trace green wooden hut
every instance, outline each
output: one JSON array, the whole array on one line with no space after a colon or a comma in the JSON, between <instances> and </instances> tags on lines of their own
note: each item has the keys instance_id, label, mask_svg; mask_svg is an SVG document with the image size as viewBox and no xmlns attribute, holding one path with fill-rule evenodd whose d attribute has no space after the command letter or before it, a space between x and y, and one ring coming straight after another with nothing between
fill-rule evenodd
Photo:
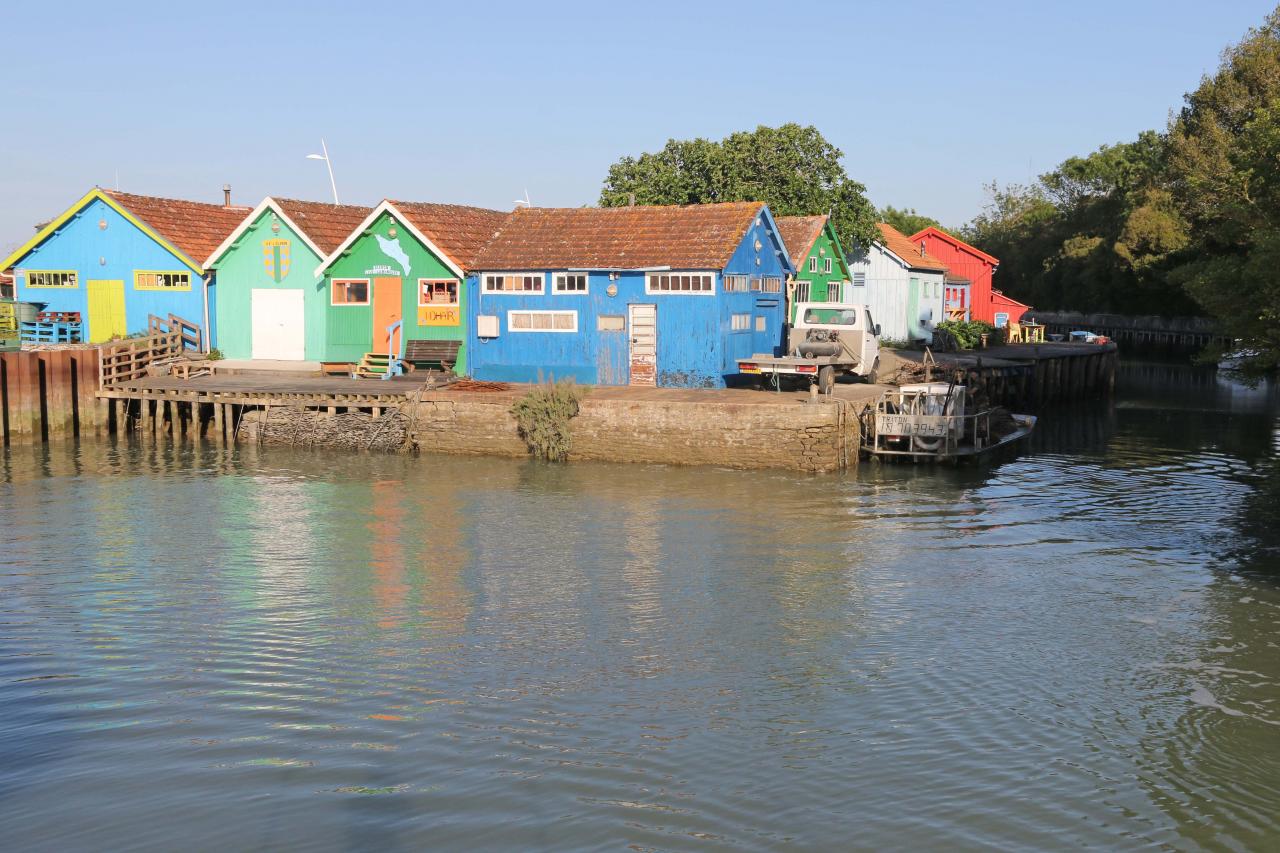
<instances>
[{"instance_id":1,"label":"green wooden hut","mask_svg":"<svg viewBox=\"0 0 1280 853\"><path fill-rule=\"evenodd\" d=\"M219 350L228 358L321 361L327 358L326 324L328 295L324 279L315 269L368 215L371 208L267 197L213 252L204 266L217 272L219 297L216 306Z\"/></svg>"},{"instance_id":2,"label":"green wooden hut","mask_svg":"<svg viewBox=\"0 0 1280 853\"><path fill-rule=\"evenodd\" d=\"M794 322L795 305L800 302L839 302L842 297L843 285L849 284L851 277L839 239L828 215L779 217L776 221L784 243L794 263L796 270L789 285L790 301L789 319Z\"/></svg>"},{"instance_id":3,"label":"green wooden hut","mask_svg":"<svg viewBox=\"0 0 1280 853\"><path fill-rule=\"evenodd\" d=\"M510 213L466 206L383 200L315 269L315 275L325 280L325 360L359 362L369 357L402 351L406 341L457 341L459 349L454 369L460 374L467 372L466 333L466 273L473 258L493 237Z\"/></svg>"}]
</instances>

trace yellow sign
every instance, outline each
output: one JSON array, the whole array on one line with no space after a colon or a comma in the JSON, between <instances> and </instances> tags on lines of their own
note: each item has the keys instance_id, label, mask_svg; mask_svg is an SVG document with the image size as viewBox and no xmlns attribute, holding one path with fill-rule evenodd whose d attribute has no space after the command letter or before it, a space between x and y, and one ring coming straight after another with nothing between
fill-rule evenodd
<instances>
[{"instance_id":1,"label":"yellow sign","mask_svg":"<svg viewBox=\"0 0 1280 853\"><path fill-rule=\"evenodd\" d=\"M460 312L458 307L419 306L418 311L418 326L455 326L460 325Z\"/></svg>"}]
</instances>

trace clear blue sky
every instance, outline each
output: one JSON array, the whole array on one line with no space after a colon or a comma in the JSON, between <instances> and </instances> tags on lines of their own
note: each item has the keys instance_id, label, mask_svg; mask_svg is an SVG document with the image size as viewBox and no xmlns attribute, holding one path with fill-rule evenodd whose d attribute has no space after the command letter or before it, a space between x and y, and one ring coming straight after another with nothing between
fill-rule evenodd
<instances>
[{"instance_id":1,"label":"clear blue sky","mask_svg":"<svg viewBox=\"0 0 1280 853\"><path fill-rule=\"evenodd\" d=\"M0 248L14 245L97 183L140 193L220 201L222 183L231 182L237 202L254 204L267 194L324 200L330 191L323 164L303 158L327 139L343 201L371 204L384 197L477 204L505 209L527 188L536 205L594 203L607 166L621 155L657 149L670 137L721 137L733 131L793 121L815 125L844 152L847 171L866 185L873 204L913 207L954 225L979 212L986 181L1023 182L1066 158L1162 125L1188 89L1217 65L1220 51L1271 11L1265 0L1206 3L1189 0L1084 0L1070 4L1014 2L821 3L704 2L584 3L204 3L8 3L0 86L7 117L0 135Z\"/></svg>"}]
</instances>

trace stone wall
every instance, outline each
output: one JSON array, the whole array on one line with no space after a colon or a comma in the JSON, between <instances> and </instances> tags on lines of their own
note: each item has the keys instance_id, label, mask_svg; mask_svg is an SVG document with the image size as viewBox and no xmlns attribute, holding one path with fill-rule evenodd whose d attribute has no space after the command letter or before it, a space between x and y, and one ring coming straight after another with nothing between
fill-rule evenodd
<instances>
[{"instance_id":1,"label":"stone wall","mask_svg":"<svg viewBox=\"0 0 1280 853\"><path fill-rule=\"evenodd\" d=\"M857 463L859 438L857 417L838 403L751 403L596 400L586 397L571 424L573 448L569 459L751 468L779 468L815 472L834 471ZM421 402L413 419L412 438L422 452L523 457L529 453L509 412L510 398L485 399L482 395L443 395Z\"/></svg>"}]
</instances>

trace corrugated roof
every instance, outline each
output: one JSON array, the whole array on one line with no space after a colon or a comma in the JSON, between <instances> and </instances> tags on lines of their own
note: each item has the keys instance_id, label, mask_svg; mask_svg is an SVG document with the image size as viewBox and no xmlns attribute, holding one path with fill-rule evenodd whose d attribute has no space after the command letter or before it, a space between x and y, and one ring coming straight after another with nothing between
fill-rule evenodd
<instances>
[{"instance_id":1,"label":"corrugated roof","mask_svg":"<svg viewBox=\"0 0 1280 853\"><path fill-rule=\"evenodd\" d=\"M337 205L328 203L290 199L274 199L280 209L321 251L322 255L329 255L368 216L373 208L350 205Z\"/></svg>"},{"instance_id":2,"label":"corrugated roof","mask_svg":"<svg viewBox=\"0 0 1280 853\"><path fill-rule=\"evenodd\" d=\"M815 243L829 219L828 215L818 215L814 216L794 216L777 218L776 223L783 241L793 262L799 271L800 265L812 250Z\"/></svg>"},{"instance_id":3,"label":"corrugated roof","mask_svg":"<svg viewBox=\"0 0 1280 853\"><path fill-rule=\"evenodd\" d=\"M471 269L476 256L491 240L512 213L469 206L388 200L410 224L429 239L459 267L465 270Z\"/></svg>"},{"instance_id":4,"label":"corrugated roof","mask_svg":"<svg viewBox=\"0 0 1280 853\"><path fill-rule=\"evenodd\" d=\"M913 269L944 272L948 269L943 262L922 251L919 244L914 242L887 223L877 223L877 228L881 231L882 241L886 248L905 262Z\"/></svg>"},{"instance_id":5,"label":"corrugated roof","mask_svg":"<svg viewBox=\"0 0 1280 853\"><path fill-rule=\"evenodd\" d=\"M629 269L666 266L679 269L723 269L764 205L758 201L684 206L642 206L607 208L521 208L512 214L495 239L477 256L472 267L477 270L560 269Z\"/></svg>"},{"instance_id":6,"label":"corrugated roof","mask_svg":"<svg viewBox=\"0 0 1280 853\"><path fill-rule=\"evenodd\" d=\"M138 195L111 190L103 192L200 266L205 260L241 222L252 209L241 206L226 207L222 205L167 198Z\"/></svg>"}]
</instances>

